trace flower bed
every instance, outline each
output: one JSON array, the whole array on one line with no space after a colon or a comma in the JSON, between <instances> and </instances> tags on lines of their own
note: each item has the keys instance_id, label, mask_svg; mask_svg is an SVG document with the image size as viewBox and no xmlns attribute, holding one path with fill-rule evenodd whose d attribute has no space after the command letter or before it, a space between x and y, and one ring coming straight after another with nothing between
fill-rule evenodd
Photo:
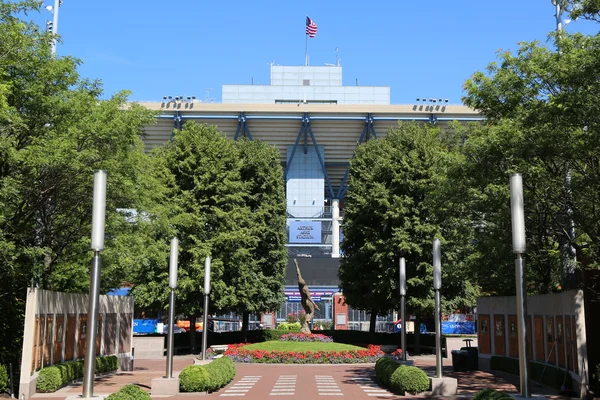
<instances>
[{"instance_id":1,"label":"flower bed","mask_svg":"<svg viewBox=\"0 0 600 400\"><path fill-rule=\"evenodd\" d=\"M365 350L331 351L315 351L293 352L258 350L249 350L242 348L247 344L230 345L225 355L230 357L234 362L245 363L274 363L297 364L330 364L365 363L374 363L384 355L379 346L369 345ZM400 359L402 350L398 350L391 354L394 359Z\"/></svg>"},{"instance_id":2,"label":"flower bed","mask_svg":"<svg viewBox=\"0 0 600 400\"><path fill-rule=\"evenodd\" d=\"M283 341L309 342L333 342L333 338L329 336L326 336L322 334L313 334L293 333L289 333L281 336L280 340Z\"/></svg>"}]
</instances>

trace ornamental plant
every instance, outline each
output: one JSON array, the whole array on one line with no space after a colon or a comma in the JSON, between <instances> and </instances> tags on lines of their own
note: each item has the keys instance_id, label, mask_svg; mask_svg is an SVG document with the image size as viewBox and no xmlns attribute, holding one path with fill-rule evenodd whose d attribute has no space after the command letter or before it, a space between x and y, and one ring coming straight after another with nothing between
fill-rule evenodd
<instances>
[{"instance_id":1,"label":"ornamental plant","mask_svg":"<svg viewBox=\"0 0 600 400\"><path fill-rule=\"evenodd\" d=\"M301 352L293 351L287 352L283 351L253 350L244 349L245 344L238 344L234 345L230 345L225 355L231 358L233 362L248 363L273 363L296 364L339 364L362 363L374 363L385 354L380 351L379 346L369 345L366 349L362 350L328 351L307 351Z\"/></svg>"},{"instance_id":2,"label":"ornamental plant","mask_svg":"<svg viewBox=\"0 0 600 400\"><path fill-rule=\"evenodd\" d=\"M133 384L129 384L124 386L118 391L108 396L105 400L152 400L149 394L138 386Z\"/></svg>"},{"instance_id":3,"label":"ornamental plant","mask_svg":"<svg viewBox=\"0 0 600 400\"><path fill-rule=\"evenodd\" d=\"M288 333L290 334L285 334L281 336L280 341L308 342L333 342L333 338L322 334L314 334L292 333Z\"/></svg>"}]
</instances>

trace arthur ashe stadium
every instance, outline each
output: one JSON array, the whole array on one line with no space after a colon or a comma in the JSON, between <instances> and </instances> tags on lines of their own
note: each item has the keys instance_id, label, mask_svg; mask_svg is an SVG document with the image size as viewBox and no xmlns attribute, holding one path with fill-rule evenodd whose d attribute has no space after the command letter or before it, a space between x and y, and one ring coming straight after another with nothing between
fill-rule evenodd
<instances>
[{"instance_id":1,"label":"arthur ashe stadium","mask_svg":"<svg viewBox=\"0 0 600 400\"><path fill-rule=\"evenodd\" d=\"M202 102L188 96L164 96L161 102L140 103L145 107L159 111L157 124L146 128L145 146L148 150L169 141L174 129L180 129L186 121L215 125L232 141L244 137L253 140L260 140L275 146L280 152L286 187L289 262L286 274L286 303L276 315L265 314L260 317L263 326L272 326L285 319L288 313L302 310L293 259L298 259L304 277L321 311L315 315L315 321L333 321L335 316L335 329L368 329L369 318L365 313L347 308L340 299L337 276L340 253L339 241L343 239L343 219L344 201L347 185L349 161L357 145L365 141L384 136L388 129L396 126L399 121L431 121L443 126L454 120L462 122L482 120L481 116L465 106L449 104L445 99L418 99L413 105L390 105L390 87L374 86L342 86L342 66L285 66L271 65L270 85L222 85L222 103ZM393 316L379 320L377 330L389 330Z\"/></svg>"}]
</instances>

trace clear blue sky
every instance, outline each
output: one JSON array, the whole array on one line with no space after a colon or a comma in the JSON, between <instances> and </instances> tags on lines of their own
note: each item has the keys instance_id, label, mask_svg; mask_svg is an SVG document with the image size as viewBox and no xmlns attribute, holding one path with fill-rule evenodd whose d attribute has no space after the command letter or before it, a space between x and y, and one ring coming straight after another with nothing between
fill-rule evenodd
<instances>
[{"instance_id":1,"label":"clear blue sky","mask_svg":"<svg viewBox=\"0 0 600 400\"><path fill-rule=\"evenodd\" d=\"M202 100L208 95L220 102L222 84L251 84L269 84L269 62L284 65L303 65L305 49L305 15L310 16L318 25L317 37L308 41L311 66L335 62L335 47L339 48L344 85L376 85L391 86L391 104L413 103L416 97L449 98L451 103L460 103L463 82L475 71L483 69L487 63L496 59L496 52L501 49L517 50L519 41L539 40L546 43L548 33L555 28L554 9L549 0L369 1L236 1L210 1L188 0L167 1L111 0L98 1L64 0L59 13L59 55L74 55L82 60L81 73L85 77L102 79L106 96L123 89L132 91L131 99L159 101L163 95L194 95ZM596 33L600 26L584 21L568 24L567 31ZM44 10L33 18L42 25L53 16ZM52 4L52 0L45 0L44 5Z\"/></svg>"}]
</instances>

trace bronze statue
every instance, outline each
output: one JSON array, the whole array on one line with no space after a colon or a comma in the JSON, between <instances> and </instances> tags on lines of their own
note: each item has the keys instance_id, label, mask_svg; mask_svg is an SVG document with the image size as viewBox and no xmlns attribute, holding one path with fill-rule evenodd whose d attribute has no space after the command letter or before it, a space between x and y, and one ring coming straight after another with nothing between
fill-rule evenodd
<instances>
[{"instance_id":1,"label":"bronze statue","mask_svg":"<svg viewBox=\"0 0 600 400\"><path fill-rule=\"evenodd\" d=\"M309 289L302 277L297 260L295 258L294 261L296 266L298 281L298 286L301 297L301 303L305 311L305 320L302 325L301 329L301 333L310 334L311 332L309 327L309 323L312 319L314 314L314 310L320 310L317 304L311 299Z\"/></svg>"}]
</instances>

